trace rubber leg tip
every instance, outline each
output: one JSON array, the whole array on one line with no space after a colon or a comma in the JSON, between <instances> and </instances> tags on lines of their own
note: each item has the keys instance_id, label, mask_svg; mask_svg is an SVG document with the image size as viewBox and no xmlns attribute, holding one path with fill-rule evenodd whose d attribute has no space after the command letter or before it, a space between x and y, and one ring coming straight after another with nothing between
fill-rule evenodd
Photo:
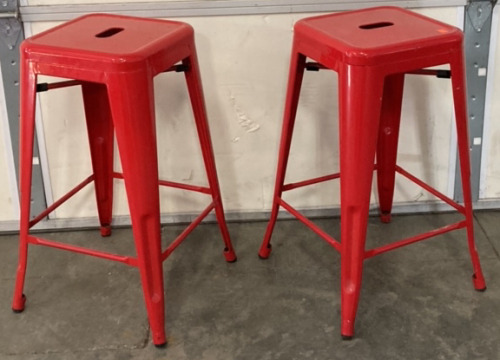
<instances>
[{"instance_id":1,"label":"rubber leg tip","mask_svg":"<svg viewBox=\"0 0 500 360\"><path fill-rule=\"evenodd\" d=\"M348 341L353 339L353 335L341 335L342 339L342 340L346 340Z\"/></svg>"},{"instance_id":2,"label":"rubber leg tip","mask_svg":"<svg viewBox=\"0 0 500 360\"><path fill-rule=\"evenodd\" d=\"M483 292L485 291L487 287L486 286L485 281L483 276L477 277L474 273L472 277L473 281L474 287L476 291Z\"/></svg>"},{"instance_id":3,"label":"rubber leg tip","mask_svg":"<svg viewBox=\"0 0 500 360\"><path fill-rule=\"evenodd\" d=\"M107 237L111 235L111 226L107 225L100 227L100 232L102 237Z\"/></svg>"},{"instance_id":4,"label":"rubber leg tip","mask_svg":"<svg viewBox=\"0 0 500 360\"><path fill-rule=\"evenodd\" d=\"M380 219L382 223L390 223L392 219L392 217L390 213L381 213L380 215Z\"/></svg>"},{"instance_id":5,"label":"rubber leg tip","mask_svg":"<svg viewBox=\"0 0 500 360\"><path fill-rule=\"evenodd\" d=\"M159 344L155 344L153 345L157 348L165 348L167 347L167 343L166 341L164 342Z\"/></svg>"},{"instance_id":6,"label":"rubber leg tip","mask_svg":"<svg viewBox=\"0 0 500 360\"><path fill-rule=\"evenodd\" d=\"M261 248L258 254L259 258L263 260L265 260L269 258L272 248L273 247L269 244L267 247L263 248Z\"/></svg>"},{"instance_id":7,"label":"rubber leg tip","mask_svg":"<svg viewBox=\"0 0 500 360\"><path fill-rule=\"evenodd\" d=\"M24 311L25 307L26 298L25 294L22 294L21 304L17 304L12 307L12 311L15 313L21 313Z\"/></svg>"},{"instance_id":8,"label":"rubber leg tip","mask_svg":"<svg viewBox=\"0 0 500 360\"><path fill-rule=\"evenodd\" d=\"M226 247L224 250L224 255L227 263L233 263L237 261L237 257L233 249L229 250Z\"/></svg>"}]
</instances>

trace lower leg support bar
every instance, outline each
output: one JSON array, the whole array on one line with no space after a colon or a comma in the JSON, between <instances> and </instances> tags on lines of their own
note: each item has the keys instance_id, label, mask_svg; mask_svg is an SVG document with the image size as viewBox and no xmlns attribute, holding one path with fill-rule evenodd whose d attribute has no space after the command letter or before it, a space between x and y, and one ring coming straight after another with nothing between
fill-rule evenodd
<instances>
[{"instance_id":1,"label":"lower leg support bar","mask_svg":"<svg viewBox=\"0 0 500 360\"><path fill-rule=\"evenodd\" d=\"M105 259L119 262L124 263L131 266L137 266L137 259L127 256L117 255L113 254L77 246L62 243L48 240L33 236L28 236L28 242L31 244L45 246L59 249L78 253L92 256Z\"/></svg>"},{"instance_id":2,"label":"lower leg support bar","mask_svg":"<svg viewBox=\"0 0 500 360\"><path fill-rule=\"evenodd\" d=\"M215 207L215 203L213 202L184 230L175 240L174 240L162 254L162 261L164 261L185 239L201 222Z\"/></svg>"},{"instance_id":3,"label":"lower leg support bar","mask_svg":"<svg viewBox=\"0 0 500 360\"><path fill-rule=\"evenodd\" d=\"M287 203L281 199L279 201L280 206L281 206L291 214L294 216L327 242L338 251L340 252L340 243L321 229L315 224L300 213Z\"/></svg>"},{"instance_id":4,"label":"lower leg support bar","mask_svg":"<svg viewBox=\"0 0 500 360\"><path fill-rule=\"evenodd\" d=\"M441 234L459 229L466 227L466 220L452 224L421 234L383 246L373 249L365 251L365 259L370 258L375 256L407 245L430 238Z\"/></svg>"},{"instance_id":5,"label":"lower leg support bar","mask_svg":"<svg viewBox=\"0 0 500 360\"><path fill-rule=\"evenodd\" d=\"M82 189L87 185L94 180L94 176L91 175L65 195L55 202L45 210L39 214L39 215L29 222L29 228L33 227L36 224L57 208L74 195Z\"/></svg>"},{"instance_id":6,"label":"lower leg support bar","mask_svg":"<svg viewBox=\"0 0 500 360\"><path fill-rule=\"evenodd\" d=\"M458 204L454 201L438 191L406 171L400 167L396 165L396 171L402 175L418 185L430 193L437 197L451 206L461 213L465 215L465 209L462 205Z\"/></svg>"}]
</instances>

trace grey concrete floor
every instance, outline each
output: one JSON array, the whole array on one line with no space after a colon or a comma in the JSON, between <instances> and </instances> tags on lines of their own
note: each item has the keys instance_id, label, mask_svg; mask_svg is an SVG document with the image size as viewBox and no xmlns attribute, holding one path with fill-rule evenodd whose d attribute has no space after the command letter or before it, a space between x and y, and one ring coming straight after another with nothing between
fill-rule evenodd
<instances>
[{"instance_id":1,"label":"grey concrete floor","mask_svg":"<svg viewBox=\"0 0 500 360\"><path fill-rule=\"evenodd\" d=\"M356 337L348 342L340 338L340 266L339 255L327 244L297 221L279 221L273 239L273 253L268 260L260 260L256 254L266 227L266 223L230 223L230 231L239 259L234 265L224 262L220 235L214 223L199 226L164 264L166 299L168 347L158 350L151 343L137 269L121 264L47 248L31 246L25 293L28 299L25 312L15 315L10 309L17 255L17 235L0 235L0 359L84 359L171 359L175 360L280 359L500 359L500 212L476 213L476 237L488 288L486 292L474 292L464 230L460 230L367 260L364 267L363 288L356 323ZM376 217L370 218L368 246L375 246L456 220L457 216L452 214L395 216L391 224L381 224ZM123 253L134 254L131 229L115 229L111 238L101 238L96 230L43 234L46 238ZM315 221L334 236L339 234L339 219L323 219ZM163 227L163 241L170 240L184 228L176 225Z\"/></svg>"}]
</instances>

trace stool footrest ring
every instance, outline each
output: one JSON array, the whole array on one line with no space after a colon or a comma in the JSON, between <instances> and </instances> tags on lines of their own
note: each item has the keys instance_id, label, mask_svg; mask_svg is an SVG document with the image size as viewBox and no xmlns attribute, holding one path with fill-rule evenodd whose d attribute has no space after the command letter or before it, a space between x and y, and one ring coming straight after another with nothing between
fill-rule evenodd
<instances>
[{"instance_id":1,"label":"stool footrest ring","mask_svg":"<svg viewBox=\"0 0 500 360\"><path fill-rule=\"evenodd\" d=\"M283 200L279 198L279 205L281 206L300 221L303 223L332 246L338 251L340 251L341 244L335 239L329 235L320 228L310 220L287 203Z\"/></svg>"},{"instance_id":2,"label":"stool footrest ring","mask_svg":"<svg viewBox=\"0 0 500 360\"><path fill-rule=\"evenodd\" d=\"M298 182L294 183L291 183L283 185L282 190L282 191L286 191L295 189L301 187L316 184L322 182L336 179L340 177L340 173L335 173L333 174L327 175L311 179Z\"/></svg>"},{"instance_id":3,"label":"stool footrest ring","mask_svg":"<svg viewBox=\"0 0 500 360\"><path fill-rule=\"evenodd\" d=\"M163 180L159 180L159 184L160 186L164 186L186 190L196 192L198 192L211 195L212 193L211 189L207 187L192 185L181 183L170 181ZM122 173L114 172L113 177L117 179L123 179L123 175Z\"/></svg>"},{"instance_id":4,"label":"stool footrest ring","mask_svg":"<svg viewBox=\"0 0 500 360\"><path fill-rule=\"evenodd\" d=\"M162 254L162 261L165 261L168 257L185 239L201 222L215 207L215 203L213 201L198 217L194 219L191 223L167 248Z\"/></svg>"},{"instance_id":5,"label":"stool footrest ring","mask_svg":"<svg viewBox=\"0 0 500 360\"><path fill-rule=\"evenodd\" d=\"M427 232L421 234L370 250L365 251L365 259L423 240L448 232L462 228L466 228L467 224L465 220L452 224ZM326 233L315 224L286 202L281 198L276 198L277 203L331 245L338 251L341 252L341 243ZM400 174L454 208L465 216L465 207L459 204L400 167L397 164L395 170ZM340 178L340 173L333 174L319 177L294 183L287 184L282 186L282 191L291 190L300 187L310 185L329 180ZM376 164L373 170L377 170Z\"/></svg>"},{"instance_id":6,"label":"stool footrest ring","mask_svg":"<svg viewBox=\"0 0 500 360\"><path fill-rule=\"evenodd\" d=\"M29 222L29 229L35 225L49 214L55 210L66 201L94 180L94 175L91 175L66 194L56 201L46 209Z\"/></svg>"},{"instance_id":7,"label":"stool footrest ring","mask_svg":"<svg viewBox=\"0 0 500 360\"><path fill-rule=\"evenodd\" d=\"M459 212L465 215L465 207L459 204L445 195L435 189L416 177L400 167L400 166L396 165L396 171L408 179L421 187L438 198L454 208Z\"/></svg>"},{"instance_id":8,"label":"stool footrest ring","mask_svg":"<svg viewBox=\"0 0 500 360\"><path fill-rule=\"evenodd\" d=\"M390 244L379 247L365 251L364 259L367 259L398 248L418 242L424 240L428 239L435 236L459 229L465 228L467 225L465 220L452 224L450 224L440 228L411 237L405 239L399 240Z\"/></svg>"},{"instance_id":9,"label":"stool footrest ring","mask_svg":"<svg viewBox=\"0 0 500 360\"><path fill-rule=\"evenodd\" d=\"M123 263L128 265L137 267L138 263L137 259L127 256L113 254L96 250L68 244L66 244L33 236L28 234L28 242L31 244L45 246L59 249L78 253Z\"/></svg>"}]
</instances>

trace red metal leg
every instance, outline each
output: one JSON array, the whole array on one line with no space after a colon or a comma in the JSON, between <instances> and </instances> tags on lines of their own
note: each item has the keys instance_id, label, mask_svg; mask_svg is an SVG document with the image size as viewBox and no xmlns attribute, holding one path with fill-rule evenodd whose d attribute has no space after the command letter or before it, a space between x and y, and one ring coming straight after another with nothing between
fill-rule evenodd
<instances>
[{"instance_id":1,"label":"red metal leg","mask_svg":"<svg viewBox=\"0 0 500 360\"><path fill-rule=\"evenodd\" d=\"M402 104L404 81L404 74L398 74L386 77L385 81L381 112L376 158L377 160L377 183L378 189L381 221L385 223L390 223L395 181L398 140Z\"/></svg>"},{"instance_id":2,"label":"red metal leg","mask_svg":"<svg viewBox=\"0 0 500 360\"><path fill-rule=\"evenodd\" d=\"M237 258L231 242L230 237L225 218L220 191L217 174L210 132L207 119L203 93L196 52L193 46L191 55L182 62L188 69L185 73L186 80L192 106L203 157L208 180L215 206L215 213L225 246L224 251L224 255L227 262L235 262Z\"/></svg>"},{"instance_id":3,"label":"red metal leg","mask_svg":"<svg viewBox=\"0 0 500 360\"><path fill-rule=\"evenodd\" d=\"M129 75L117 74L115 78L110 76L108 83L109 97L123 170L123 175L131 216L133 233L137 251L138 262L147 311L154 344L161 347L166 344L164 317L164 290L161 251L160 215L158 180L157 155L155 126L153 81L147 71L138 71Z\"/></svg>"},{"instance_id":4,"label":"red metal leg","mask_svg":"<svg viewBox=\"0 0 500 360\"><path fill-rule=\"evenodd\" d=\"M109 236L111 233L111 228L113 197L113 153L114 133L106 86L102 84L92 83L87 82L82 84L82 90L84 102L90 148L94 177L95 191L102 236Z\"/></svg>"},{"instance_id":5,"label":"red metal leg","mask_svg":"<svg viewBox=\"0 0 500 360\"><path fill-rule=\"evenodd\" d=\"M452 82L457 132L457 137L463 195L467 228L467 235L469 250L473 267L473 283L476 290L483 291L487 288L482 271L478 254L475 246L473 224L473 215L470 180L470 168L469 141L467 119L465 80L463 57L460 53L453 57L451 64Z\"/></svg>"},{"instance_id":6,"label":"red metal leg","mask_svg":"<svg viewBox=\"0 0 500 360\"><path fill-rule=\"evenodd\" d=\"M23 61L20 77L20 150L20 173L19 177L20 181L20 237L19 260L16 275L16 280L12 306L13 312L23 312L26 299L23 293L27 262L28 248L28 237L30 216L31 196L32 168L34 136L35 126L35 111L37 75L30 71L30 65L27 61Z\"/></svg>"},{"instance_id":7,"label":"red metal leg","mask_svg":"<svg viewBox=\"0 0 500 360\"><path fill-rule=\"evenodd\" d=\"M271 252L271 245L270 243L273 230L277 219L279 208L279 200L282 194L282 188L284 183L286 170L291 143L293 130L298 104L305 65L306 57L298 52L294 44L290 66L287 93L282 128L278 161L272 207L270 218L263 241L258 254L260 258L267 259Z\"/></svg>"},{"instance_id":8,"label":"red metal leg","mask_svg":"<svg viewBox=\"0 0 500 360\"><path fill-rule=\"evenodd\" d=\"M366 232L374 161L375 156L384 80L374 71L367 71L365 67L346 66L339 71L340 138L340 162L341 212L341 332L343 339L351 339L354 333L354 325L361 287Z\"/></svg>"}]
</instances>

